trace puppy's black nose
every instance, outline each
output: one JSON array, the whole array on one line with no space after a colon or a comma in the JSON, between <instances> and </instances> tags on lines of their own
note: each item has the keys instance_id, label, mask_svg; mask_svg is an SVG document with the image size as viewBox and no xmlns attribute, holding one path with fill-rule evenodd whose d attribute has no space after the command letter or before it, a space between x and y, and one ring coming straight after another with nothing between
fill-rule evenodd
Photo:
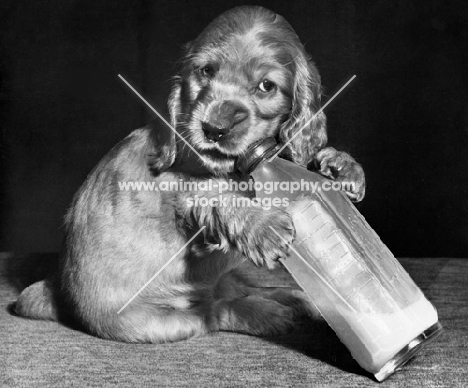
<instances>
[{"instance_id":1,"label":"puppy's black nose","mask_svg":"<svg viewBox=\"0 0 468 388\"><path fill-rule=\"evenodd\" d=\"M223 137L228 134L229 130L228 128L222 127L217 127L206 122L202 122L202 129L204 133L206 138L213 142L218 142Z\"/></svg>"}]
</instances>

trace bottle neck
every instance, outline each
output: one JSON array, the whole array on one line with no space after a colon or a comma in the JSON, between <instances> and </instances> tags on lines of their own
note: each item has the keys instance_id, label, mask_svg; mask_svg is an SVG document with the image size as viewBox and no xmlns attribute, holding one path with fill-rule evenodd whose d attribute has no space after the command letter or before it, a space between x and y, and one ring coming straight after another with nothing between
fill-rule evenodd
<instances>
[{"instance_id":1,"label":"bottle neck","mask_svg":"<svg viewBox=\"0 0 468 388\"><path fill-rule=\"evenodd\" d=\"M251 174L258 166L266 161L272 157L276 153L278 149L278 145L275 139L271 137L268 137L257 142L251 145L244 154L239 157L236 162L235 169L238 172L243 176Z\"/></svg>"}]
</instances>

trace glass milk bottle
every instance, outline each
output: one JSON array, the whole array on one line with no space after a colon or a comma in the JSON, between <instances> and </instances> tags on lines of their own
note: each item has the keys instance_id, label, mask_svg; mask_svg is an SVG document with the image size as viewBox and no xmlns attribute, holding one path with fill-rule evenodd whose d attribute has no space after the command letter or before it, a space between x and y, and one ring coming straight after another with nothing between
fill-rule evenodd
<instances>
[{"instance_id":1,"label":"glass milk bottle","mask_svg":"<svg viewBox=\"0 0 468 388\"><path fill-rule=\"evenodd\" d=\"M292 215L296 231L296 237L290 249L290 255L281 261L318 309L324 318L349 350L356 361L379 381L383 381L416 354L425 345L439 335L442 330L436 310L342 191L329 190L331 181L302 167L278 157L270 160L278 148L275 139L268 138L252 146L248 153L237 161L237 170L244 176L250 175L255 182L256 196L259 200L281 198L283 204L286 197L288 205L285 210ZM270 192L272 182L290 182L289 190ZM291 193L292 182L296 182L295 190ZM317 190L310 190L313 184ZM275 231L280 239L280 231Z\"/></svg>"}]
</instances>

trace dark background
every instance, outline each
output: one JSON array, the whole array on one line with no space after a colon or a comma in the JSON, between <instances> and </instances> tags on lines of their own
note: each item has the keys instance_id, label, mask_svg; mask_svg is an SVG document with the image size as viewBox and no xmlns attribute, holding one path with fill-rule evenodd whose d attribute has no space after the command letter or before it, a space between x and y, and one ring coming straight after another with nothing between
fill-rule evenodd
<instances>
[{"instance_id":1,"label":"dark background","mask_svg":"<svg viewBox=\"0 0 468 388\"><path fill-rule=\"evenodd\" d=\"M396 256L437 256L468 257L468 80L468 9L464 1L414 1L410 0L346 1L339 0L275 1L222 1L52 0L42 1L2 0L0 7L1 225L0 251L58 251L62 236L62 218L73 195L93 167L110 148L132 130L148 122L153 116L116 76L121 72L160 112L167 112L165 104L180 53L180 45L192 39L215 17L226 9L243 4L263 5L284 16L293 26L320 70L325 91L324 103L355 73L358 77L326 110L329 122L329 145L348 151L365 167L368 185L367 197L358 208Z\"/></svg>"}]
</instances>

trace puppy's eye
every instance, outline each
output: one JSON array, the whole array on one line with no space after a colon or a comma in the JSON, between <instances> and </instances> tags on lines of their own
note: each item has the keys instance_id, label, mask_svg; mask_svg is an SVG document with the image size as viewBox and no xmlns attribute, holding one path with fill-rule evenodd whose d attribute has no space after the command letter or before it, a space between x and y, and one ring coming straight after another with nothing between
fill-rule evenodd
<instances>
[{"instance_id":1,"label":"puppy's eye","mask_svg":"<svg viewBox=\"0 0 468 388\"><path fill-rule=\"evenodd\" d=\"M213 78L215 74L215 70L212 65L207 65L203 67L202 66L199 70L199 73L204 77L209 78Z\"/></svg>"},{"instance_id":2,"label":"puppy's eye","mask_svg":"<svg viewBox=\"0 0 468 388\"><path fill-rule=\"evenodd\" d=\"M276 86L273 82L267 79L264 79L258 86L258 88L261 92L266 93L267 93L271 92L275 90Z\"/></svg>"}]
</instances>

